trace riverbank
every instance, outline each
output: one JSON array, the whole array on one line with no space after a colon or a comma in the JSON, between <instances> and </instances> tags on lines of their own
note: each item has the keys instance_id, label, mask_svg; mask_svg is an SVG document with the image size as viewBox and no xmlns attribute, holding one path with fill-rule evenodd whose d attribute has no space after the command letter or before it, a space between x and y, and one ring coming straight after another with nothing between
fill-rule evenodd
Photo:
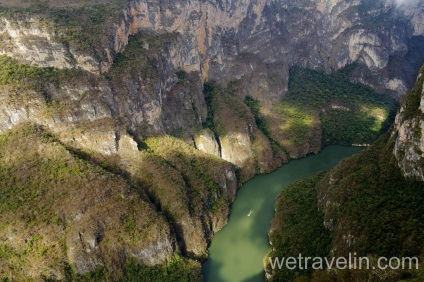
<instances>
[{"instance_id":1,"label":"riverbank","mask_svg":"<svg viewBox=\"0 0 424 282\"><path fill-rule=\"evenodd\" d=\"M239 189L236 200L233 205L232 210L227 226L216 234L209 248L209 258L204 262L202 269L204 280L217 282L232 281L263 281L264 276L263 267L263 259L268 251L269 245L267 233L274 213L274 207L277 196L288 185L296 181L313 175L320 171L329 169L344 159L363 149L359 147L330 146L323 149L320 153L296 160L291 161L270 174L259 175L247 182Z\"/></svg>"}]
</instances>

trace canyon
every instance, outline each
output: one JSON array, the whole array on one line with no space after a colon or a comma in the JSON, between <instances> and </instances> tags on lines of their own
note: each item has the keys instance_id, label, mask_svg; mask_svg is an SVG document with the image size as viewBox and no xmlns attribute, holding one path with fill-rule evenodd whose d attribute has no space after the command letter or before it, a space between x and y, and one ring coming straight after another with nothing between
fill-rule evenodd
<instances>
[{"instance_id":1,"label":"canyon","mask_svg":"<svg viewBox=\"0 0 424 282\"><path fill-rule=\"evenodd\" d=\"M424 56L418 47L424 45L424 4L416 2L413 6L399 6L392 1L328 0L277 1L269 0L152 1L148 0L104 1L90 5L78 0L65 4L53 1L29 5L24 2L2 0L0 7L0 43L1 65L0 100L1 166L5 195L0 211L6 220L0 226L2 252L0 274L11 279L80 277L101 270L104 275L119 279L130 262L152 268L180 257L196 278L200 277L200 261L207 257L207 247L215 233L225 226L238 187L256 174L271 172L293 158L299 158L322 150L321 125L316 113L302 143L293 145L282 128L286 122L277 108L289 89L290 70L296 66L331 74L349 67L349 82L366 84L379 93L400 99L415 82L417 71L424 62ZM423 122L411 115L398 114L395 125L399 131L395 152L404 173L423 179L422 162L423 143L422 138ZM245 102L248 97L257 102L259 107L256 112ZM260 119L271 124L266 130L259 124ZM30 179L39 190L25 184ZM53 259L46 259L46 254L54 254Z\"/></svg>"}]
</instances>

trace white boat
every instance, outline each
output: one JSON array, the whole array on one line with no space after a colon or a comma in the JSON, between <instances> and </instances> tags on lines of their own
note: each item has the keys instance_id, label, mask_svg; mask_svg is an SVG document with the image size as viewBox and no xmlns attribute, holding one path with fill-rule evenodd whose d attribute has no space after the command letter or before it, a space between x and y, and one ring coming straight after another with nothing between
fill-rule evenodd
<instances>
[{"instance_id":1,"label":"white boat","mask_svg":"<svg viewBox=\"0 0 424 282\"><path fill-rule=\"evenodd\" d=\"M251 209L248 214L247 216L250 216L253 212L253 210Z\"/></svg>"}]
</instances>

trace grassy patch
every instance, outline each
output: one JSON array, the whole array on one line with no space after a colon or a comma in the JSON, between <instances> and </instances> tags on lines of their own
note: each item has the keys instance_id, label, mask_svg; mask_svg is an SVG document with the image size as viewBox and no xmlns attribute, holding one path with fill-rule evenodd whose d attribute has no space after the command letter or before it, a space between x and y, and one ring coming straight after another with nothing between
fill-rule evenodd
<instances>
[{"instance_id":1,"label":"grassy patch","mask_svg":"<svg viewBox=\"0 0 424 282\"><path fill-rule=\"evenodd\" d=\"M57 86L63 81L75 77L82 75L83 71L72 69L66 69L60 70L50 67L46 67L40 68L24 64L19 64L16 60L4 55L0 55L0 86L8 85L21 88L40 89L42 83L52 83Z\"/></svg>"},{"instance_id":2,"label":"grassy patch","mask_svg":"<svg viewBox=\"0 0 424 282\"><path fill-rule=\"evenodd\" d=\"M317 119L321 120L323 145L337 144L348 145L355 143L370 143L386 130L394 116L397 104L394 100L387 96L375 93L370 87L360 84L349 82L348 75L350 71L350 66L329 76L320 72L297 67L293 67L290 72L289 91L283 98L280 104L276 105L274 109L278 116L277 120L271 121L273 128L273 135L280 135L277 139L282 144L286 143L298 146L308 141L309 136L308 132L314 127L319 125L313 121Z\"/></svg>"}]
</instances>

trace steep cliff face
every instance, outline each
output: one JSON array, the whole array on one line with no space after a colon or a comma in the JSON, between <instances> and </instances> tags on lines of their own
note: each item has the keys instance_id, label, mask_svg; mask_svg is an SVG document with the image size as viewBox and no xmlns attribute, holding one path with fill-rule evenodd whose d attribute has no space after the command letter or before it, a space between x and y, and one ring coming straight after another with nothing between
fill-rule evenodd
<instances>
[{"instance_id":1,"label":"steep cliff face","mask_svg":"<svg viewBox=\"0 0 424 282\"><path fill-rule=\"evenodd\" d=\"M395 146L393 151L398 161L398 164L405 176L415 178L424 181L424 95L423 86L424 80L423 73L421 70L416 85L412 91L405 97L405 101L396 117L395 124L395 129L393 134L396 138Z\"/></svg>"},{"instance_id":2,"label":"steep cliff face","mask_svg":"<svg viewBox=\"0 0 424 282\"><path fill-rule=\"evenodd\" d=\"M422 143L423 105L423 69L421 69L418 80L414 88L406 94L403 105L397 115L395 124L391 133L387 133L371 146L357 155L343 161L332 170L294 184L283 191L277 200L275 216L269 234L271 245L269 257L296 257L300 254L307 256L334 257L348 257L353 254L368 257L371 266L376 265L378 257L422 257L424 238L421 234L424 229L423 206L424 192ZM356 281L414 281L422 279L422 271L413 269L383 270L376 267L367 269L332 269L309 271L302 269L291 270L274 268L268 263L265 270L269 281L339 281L347 278ZM417 269L421 268L421 261Z\"/></svg>"},{"instance_id":3,"label":"steep cliff face","mask_svg":"<svg viewBox=\"0 0 424 282\"><path fill-rule=\"evenodd\" d=\"M71 269L77 276L90 272L103 271L105 277L122 277L124 268L132 261L145 267L173 263L176 255L192 258L201 259L206 256L206 248L214 233L221 229L227 222L230 204L234 201L237 187L236 166L215 156L200 152L182 140L169 137L145 138L153 133L169 131L182 137L185 133L180 128L186 124L199 124L197 128L201 127L202 115L206 115L204 100L192 98L190 87L202 87L197 83L190 83L194 74L173 74L170 97L161 100L167 106L153 104L147 111L139 108L142 101L154 100L161 89L149 84L137 84L136 80L162 83L157 67L136 69L133 64L145 64L156 59L156 51L149 57L145 56L143 45L135 50L141 53L130 61L124 56L132 56L130 45L105 78L80 70L62 70L21 65L9 58L1 56L2 134L4 150L0 163L2 174L2 192L10 193L10 197L2 197L0 204L6 206L0 212L10 220L4 222L0 232L0 236L4 242L5 249L0 258L5 267L0 269L1 277L14 277L20 280L43 277L55 277L61 280ZM127 183L133 194L142 193L142 202L135 202L125 197L120 201L116 200L118 196L107 190L102 190L98 201L90 199L95 196L91 186L84 184L84 172L71 171L72 185L64 178L62 167L48 167L48 173L38 166L44 161L39 159L51 151L39 150L37 143L53 133L56 137L50 143L60 145L60 153L50 157L67 167L68 158L93 167L93 177L99 177L96 187L110 185L101 181L104 173ZM15 209L9 210L8 204L25 200L29 206L22 209L22 217L30 217L34 214L52 212L36 210L39 203L27 195L33 187L44 186L44 174L50 174L49 183L44 189L55 195L56 215L65 218L60 233L53 239L50 224L41 225L35 230L25 226L20 229L12 229L24 223L13 219L12 215ZM37 243L42 249L46 241L57 242L61 247L52 259L40 258L36 254L26 256L27 259L18 272L16 257L22 255L26 248L30 248L29 252L36 252L29 241L33 233L44 239ZM20 133L22 123L34 123L44 127L42 136ZM55 189L74 185L78 195L81 205L76 212L68 206L74 198L65 190ZM161 221L151 229L131 217L153 218L157 216ZM22 175L19 166L26 162L34 164L27 170L34 180L28 182L28 174ZM123 212L103 211L103 202ZM73 222L67 219L75 213L85 220ZM128 238L114 237L117 229L127 233ZM167 115L170 122L157 124L157 118ZM172 105L178 107L179 117L169 116L174 109ZM134 130L132 124L139 122L144 126L141 130ZM20 160L16 165L9 167L9 158ZM49 203L50 197L40 197L42 203ZM134 88L140 88L145 95L139 96ZM129 209L133 205L139 205L141 211ZM23 158L18 154L19 150L29 154ZM193 112L196 107L200 110L196 119ZM151 215L140 214L146 208ZM199 270L199 263L195 262L193 268ZM102 236L108 239L101 244ZM184 117L184 108L189 113ZM14 239L19 232L20 239ZM20 190L13 188L19 184ZM184 265L191 266L184 260ZM25 143L16 142L20 139Z\"/></svg>"},{"instance_id":4,"label":"steep cliff face","mask_svg":"<svg viewBox=\"0 0 424 282\"><path fill-rule=\"evenodd\" d=\"M261 113L272 117L275 112L272 107L287 91L288 71L291 66L298 65L330 72L355 62L359 64L352 74L352 80L371 85L379 91L400 95L412 84L417 63L424 60L419 52L414 52L415 45L422 43L422 29L418 23L424 7L419 3L412 7L396 7L395 3L376 1L260 1L254 0L214 2L210 1L113 1L105 4L68 8L53 5L3 8L0 29L2 41L1 52L22 62L43 67L80 68L95 75L103 88L91 90L100 92L114 117L119 117L131 131L138 131L148 136L166 133L191 139L205 122L206 110L201 85L206 80L216 81L225 86L229 81L237 81L241 86L235 95L242 99L248 95L261 101ZM176 74L179 69L187 73L186 83L181 83ZM317 150L312 147L292 156L298 157ZM222 150L232 151L231 146L236 146L223 141ZM127 71L120 73L126 67L115 68L118 61L124 61L121 66L127 64ZM97 75L110 74L115 79L105 80ZM239 157L249 159L249 149ZM140 50L135 52L138 44L142 44ZM134 59L139 64L129 64ZM150 66L147 74L145 64ZM233 132L239 135L244 132Z\"/></svg>"},{"instance_id":5,"label":"steep cliff face","mask_svg":"<svg viewBox=\"0 0 424 282\"><path fill-rule=\"evenodd\" d=\"M197 149L198 149L209 154L211 154L220 157L222 156L221 150L214 133L209 129L206 129L199 132L194 141Z\"/></svg>"},{"instance_id":6,"label":"steep cliff face","mask_svg":"<svg viewBox=\"0 0 424 282\"><path fill-rule=\"evenodd\" d=\"M183 141L169 137L160 137L145 140L149 150L140 150L132 137L124 133L108 132L110 125L98 124L99 128L81 135L82 142L65 138L62 134L78 134L69 128L58 134L63 142L41 127L21 124L4 133L0 140L1 151L0 160L2 195L0 210L3 220L0 228L1 250L0 259L1 263L0 274L2 278L12 278L22 281L44 277L62 279L70 273L77 276L99 271L109 279L123 278L125 268L132 262L147 267L172 263L177 255L187 258L203 259L206 255L206 248L214 233L220 230L227 222L230 204L234 201L237 188L237 179L234 165L221 159L196 150ZM109 143L104 137L111 134ZM194 268L200 269L197 261ZM94 153L96 149L104 154Z\"/></svg>"},{"instance_id":7,"label":"steep cliff face","mask_svg":"<svg viewBox=\"0 0 424 282\"><path fill-rule=\"evenodd\" d=\"M38 5L29 5L24 1L2 0L0 8L0 133L13 135L26 122L42 125L46 132L54 134L68 158L69 154L93 165L102 172L127 182L126 186L143 190L142 209L157 216L158 231L149 237L147 227L133 236L149 238L141 245L116 244L118 249L100 246L96 236L105 226L88 218L83 225L89 231L77 233L70 221L64 228L67 245L57 255L58 260L67 261L78 274L95 271L98 267L113 268L109 258L116 259L122 264L131 258L144 265L162 264L172 259L171 253L198 259L206 257L206 248L214 233L225 225L231 204L235 197L238 180L245 181L257 173L270 172L291 157L295 158L320 150L320 122L313 120L314 130L307 133L314 142L297 145L284 144L286 136L276 135L261 122L276 117L276 128L280 127L281 115L274 107L288 90L289 68L296 65L331 72L352 63L357 63L350 79L371 85L379 91L399 94L409 85L414 73L415 62L424 59L413 48L422 43L423 30L420 25L424 7L420 4L412 9L397 9L394 4L378 2L333 0L273 1L264 0L230 1L152 1L148 0L106 1L93 5L77 0L71 2L53 1ZM61 264L48 269L28 274L33 277L65 275ZM23 244L8 243L13 252L20 253L27 245ZM212 80L217 90L210 97L204 84ZM35 268L39 258L25 262L24 269ZM6 238L14 238L6 224L0 235ZM108 195L99 195L99 202L114 196L114 192L102 191ZM109 237L117 228L115 214L111 221ZM247 96L259 103L254 109L245 102ZM100 203L83 201L85 208L96 208ZM131 222L128 233L138 226L138 222ZM42 234L50 232L48 226L37 231ZM69 199L60 194L59 205ZM32 229L19 230L23 234L32 234ZM68 210L59 209L59 213L68 214ZM10 179L19 179L20 175L12 175ZM130 206L121 202L124 210Z\"/></svg>"},{"instance_id":8,"label":"steep cliff face","mask_svg":"<svg viewBox=\"0 0 424 282\"><path fill-rule=\"evenodd\" d=\"M271 97L279 98L286 89L270 78L277 74L287 74L288 67L298 65L330 71L358 61L378 76L380 81L368 81L363 73L360 78L382 90L394 90L400 95L409 84L412 77L398 77L399 73L389 74L391 57L400 56L406 62L411 59L405 58L412 36L423 36L422 27L419 20L422 15L423 4L419 3L406 7L398 7L389 1L328 1L320 0L298 1L227 1L223 2L203 1L178 2L172 1L132 1L109 3L107 8L96 6L75 11L57 8L38 9L33 14L26 10L11 10L0 24L3 42L2 53L29 63L41 66L52 66L61 68L78 67L94 73L105 72L110 68L116 56L126 48L129 37L143 31L179 34L180 40L168 55L174 67L183 67L187 72L196 71L201 73L203 79L213 79L227 82L232 79L247 78L253 74L260 76L262 80L251 82L251 96L258 96L262 92L268 92L266 101ZM74 21L70 21L75 27L65 29L56 13L67 12L70 19L80 19L75 14L91 13L93 27L101 29L101 33L92 40L93 48L87 48L79 37L84 38L84 33L92 30L88 26L86 32ZM246 60L246 55L250 55L250 60Z\"/></svg>"}]
</instances>

